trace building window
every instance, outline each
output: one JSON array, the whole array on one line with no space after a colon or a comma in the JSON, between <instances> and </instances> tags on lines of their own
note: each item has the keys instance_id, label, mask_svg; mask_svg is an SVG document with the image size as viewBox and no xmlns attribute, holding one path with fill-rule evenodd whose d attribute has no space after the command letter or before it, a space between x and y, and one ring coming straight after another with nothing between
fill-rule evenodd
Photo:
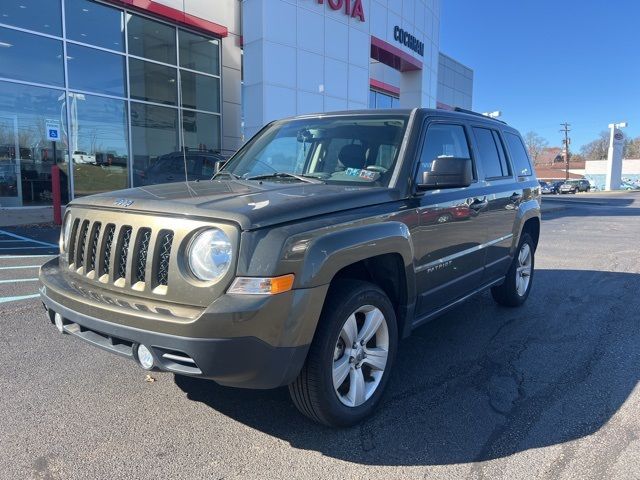
<instances>
[{"instance_id":1,"label":"building window","mask_svg":"<svg viewBox=\"0 0 640 480\"><path fill-rule=\"evenodd\" d=\"M369 108L375 109L379 109L400 108L400 103L399 98L376 90L371 89L369 99Z\"/></svg>"},{"instance_id":2,"label":"building window","mask_svg":"<svg viewBox=\"0 0 640 480\"><path fill-rule=\"evenodd\" d=\"M125 60L124 56L70 43L67 47L67 63L70 88L85 91L100 93L122 97L126 97L125 74Z\"/></svg>"},{"instance_id":3,"label":"building window","mask_svg":"<svg viewBox=\"0 0 640 480\"><path fill-rule=\"evenodd\" d=\"M108 49L124 52L124 19L122 11L89 0L65 0L66 32L68 39Z\"/></svg>"},{"instance_id":4,"label":"building window","mask_svg":"<svg viewBox=\"0 0 640 480\"><path fill-rule=\"evenodd\" d=\"M73 167L75 195L80 196L88 195L105 191L122 189L128 187L128 161L129 153L126 101L75 93L70 93L68 103L71 115L71 155Z\"/></svg>"},{"instance_id":5,"label":"building window","mask_svg":"<svg viewBox=\"0 0 640 480\"><path fill-rule=\"evenodd\" d=\"M168 25L136 15L128 14L127 19L128 44L129 54L167 64L176 65L176 29Z\"/></svg>"},{"instance_id":6,"label":"building window","mask_svg":"<svg viewBox=\"0 0 640 480\"><path fill-rule=\"evenodd\" d=\"M0 205L7 206L50 204L52 200L52 167L57 164L61 171L61 189L63 202L68 202L68 176L67 147L65 135L56 144L55 155L52 142L46 139L45 122L54 122L58 124L62 133L66 131L66 114L63 91L59 90L7 82L0 82Z\"/></svg>"},{"instance_id":7,"label":"building window","mask_svg":"<svg viewBox=\"0 0 640 480\"><path fill-rule=\"evenodd\" d=\"M133 169L134 186L174 181L174 178L169 178L153 168L154 163L164 156L180 151L178 120L178 109L131 102Z\"/></svg>"},{"instance_id":8,"label":"building window","mask_svg":"<svg viewBox=\"0 0 640 480\"><path fill-rule=\"evenodd\" d=\"M214 75L219 75L219 40L206 37L181 30L179 30L180 58L180 66L188 69L195 70Z\"/></svg>"},{"instance_id":9,"label":"building window","mask_svg":"<svg viewBox=\"0 0 640 480\"><path fill-rule=\"evenodd\" d=\"M62 36L61 8L60 1L44 0L3 0L0 4L0 23L57 36Z\"/></svg>"},{"instance_id":10,"label":"building window","mask_svg":"<svg viewBox=\"0 0 640 480\"><path fill-rule=\"evenodd\" d=\"M63 45L61 41L6 28L0 28L0 63L2 70L0 76L18 80L64 87Z\"/></svg>"},{"instance_id":11,"label":"building window","mask_svg":"<svg viewBox=\"0 0 640 480\"><path fill-rule=\"evenodd\" d=\"M181 72L182 104L184 108L214 112L220 112L220 81L218 78L194 73L182 70Z\"/></svg>"},{"instance_id":12,"label":"building window","mask_svg":"<svg viewBox=\"0 0 640 480\"><path fill-rule=\"evenodd\" d=\"M177 105L178 101L177 92L177 69L154 63L131 58L129 63L131 98L134 99L159 103L170 105Z\"/></svg>"},{"instance_id":13,"label":"building window","mask_svg":"<svg viewBox=\"0 0 640 480\"><path fill-rule=\"evenodd\" d=\"M216 115L183 110L183 126L184 146L191 150L219 151L221 147L220 130L220 116Z\"/></svg>"}]
</instances>

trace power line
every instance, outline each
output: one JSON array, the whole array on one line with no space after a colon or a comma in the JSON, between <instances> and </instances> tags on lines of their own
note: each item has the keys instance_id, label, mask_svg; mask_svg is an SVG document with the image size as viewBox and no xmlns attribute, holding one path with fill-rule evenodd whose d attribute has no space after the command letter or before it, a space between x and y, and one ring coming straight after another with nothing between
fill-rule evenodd
<instances>
[{"instance_id":1,"label":"power line","mask_svg":"<svg viewBox=\"0 0 640 480\"><path fill-rule=\"evenodd\" d=\"M564 134L564 140L563 142L564 146L565 168L565 179L568 180L569 178L569 149L570 139L568 133L571 131L569 123L565 122L566 123L561 123L562 129L558 131Z\"/></svg>"}]
</instances>

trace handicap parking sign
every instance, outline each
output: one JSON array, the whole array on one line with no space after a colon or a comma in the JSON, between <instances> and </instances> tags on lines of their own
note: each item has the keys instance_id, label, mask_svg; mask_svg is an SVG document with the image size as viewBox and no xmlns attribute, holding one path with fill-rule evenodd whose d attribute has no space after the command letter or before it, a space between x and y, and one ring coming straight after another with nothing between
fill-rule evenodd
<instances>
[{"instance_id":1,"label":"handicap parking sign","mask_svg":"<svg viewBox=\"0 0 640 480\"><path fill-rule=\"evenodd\" d=\"M60 141L60 128L58 122L47 121L45 127L46 134L47 140L52 141Z\"/></svg>"}]
</instances>

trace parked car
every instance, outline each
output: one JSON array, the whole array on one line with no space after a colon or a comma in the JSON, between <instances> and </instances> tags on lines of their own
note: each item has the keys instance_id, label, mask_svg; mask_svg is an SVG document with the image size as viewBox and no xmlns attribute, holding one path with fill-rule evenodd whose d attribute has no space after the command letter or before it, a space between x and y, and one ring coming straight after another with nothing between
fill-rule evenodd
<instances>
[{"instance_id":1,"label":"parked car","mask_svg":"<svg viewBox=\"0 0 640 480\"><path fill-rule=\"evenodd\" d=\"M555 181L550 184L550 187L552 191L552 193L556 194L560 194L560 188L564 183L564 181Z\"/></svg>"},{"instance_id":2,"label":"parked car","mask_svg":"<svg viewBox=\"0 0 640 480\"><path fill-rule=\"evenodd\" d=\"M161 156L148 167L144 170L135 172L138 178L137 185L149 185L184 181L187 177L189 181L198 180L209 180L216 172L216 165L219 161L221 165L225 163L228 157L216 152L211 152L189 151L184 154L181 152L175 152ZM185 177L185 163L187 175Z\"/></svg>"},{"instance_id":3,"label":"parked car","mask_svg":"<svg viewBox=\"0 0 640 480\"><path fill-rule=\"evenodd\" d=\"M588 192L590 189L590 184L588 180L581 179L579 180L568 180L560 186L560 193L563 194L571 193L574 194L580 192Z\"/></svg>"},{"instance_id":4,"label":"parked car","mask_svg":"<svg viewBox=\"0 0 640 480\"><path fill-rule=\"evenodd\" d=\"M96 156L83 151L74 151L72 155L72 159L73 163L78 164L87 164L96 165Z\"/></svg>"},{"instance_id":5,"label":"parked car","mask_svg":"<svg viewBox=\"0 0 640 480\"><path fill-rule=\"evenodd\" d=\"M620 189L625 190L631 191L632 190L636 190L640 189L640 186L627 182L622 182L620 185Z\"/></svg>"},{"instance_id":6,"label":"parked car","mask_svg":"<svg viewBox=\"0 0 640 480\"><path fill-rule=\"evenodd\" d=\"M540 232L540 198L537 180L519 132L500 121L477 114L427 109L405 110L366 110L298 117L270 123L240 149L211 180L150 186L77 198L67 206L60 239L61 255L41 266L40 291L50 320L59 331L134 360L142 367L215 380L222 385L264 389L287 385L294 403L303 414L320 423L336 426L354 425L375 412L389 383L400 339L475 294L489 289L497 303L516 308L527 300L534 276L534 260ZM81 360L72 375L84 372Z\"/></svg>"},{"instance_id":7,"label":"parked car","mask_svg":"<svg viewBox=\"0 0 640 480\"><path fill-rule=\"evenodd\" d=\"M539 183L541 188L541 193L544 194L550 194L554 193L554 188L553 190L552 185L544 181L540 181Z\"/></svg>"}]
</instances>

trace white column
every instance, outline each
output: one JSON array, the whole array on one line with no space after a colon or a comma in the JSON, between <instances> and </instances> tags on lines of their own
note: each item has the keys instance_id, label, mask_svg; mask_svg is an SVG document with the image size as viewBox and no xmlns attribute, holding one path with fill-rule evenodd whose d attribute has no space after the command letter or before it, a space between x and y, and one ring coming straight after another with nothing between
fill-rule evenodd
<instances>
[{"instance_id":1,"label":"white column","mask_svg":"<svg viewBox=\"0 0 640 480\"><path fill-rule=\"evenodd\" d=\"M605 190L609 191L619 189L620 187L622 171L622 162L624 143L624 135L618 126L627 126L624 124L610 124L610 141L607 160Z\"/></svg>"}]
</instances>

